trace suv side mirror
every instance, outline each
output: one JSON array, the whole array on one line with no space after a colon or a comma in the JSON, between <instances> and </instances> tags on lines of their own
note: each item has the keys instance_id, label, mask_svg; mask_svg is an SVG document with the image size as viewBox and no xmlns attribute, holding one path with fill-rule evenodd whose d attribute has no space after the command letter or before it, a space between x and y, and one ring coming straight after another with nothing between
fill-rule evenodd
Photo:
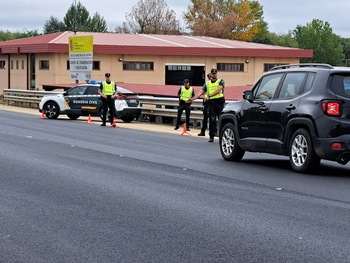
<instances>
[{"instance_id":1,"label":"suv side mirror","mask_svg":"<svg viewBox=\"0 0 350 263\"><path fill-rule=\"evenodd\" d=\"M247 90L243 91L243 99L244 99L250 102L253 102L253 94L252 90Z\"/></svg>"}]
</instances>

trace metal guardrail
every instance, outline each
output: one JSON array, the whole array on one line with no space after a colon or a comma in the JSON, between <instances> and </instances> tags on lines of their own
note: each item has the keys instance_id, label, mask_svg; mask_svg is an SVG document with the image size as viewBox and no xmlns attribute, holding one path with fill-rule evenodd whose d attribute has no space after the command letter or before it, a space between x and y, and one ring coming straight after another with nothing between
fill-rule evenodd
<instances>
[{"instance_id":1,"label":"metal guardrail","mask_svg":"<svg viewBox=\"0 0 350 263\"><path fill-rule=\"evenodd\" d=\"M139 100L142 114L141 119L146 115L147 116L157 123L161 123L170 122L175 123L177 116L177 110L179 103L178 98L170 98L147 96L139 96ZM59 94L63 92L36 91L26 90L8 89L4 89L4 101L9 105L20 106L24 106L33 108L37 108L41 100L44 95ZM194 127L201 127L202 123L203 113L203 104L201 99L192 102L191 121Z\"/></svg>"}]
</instances>

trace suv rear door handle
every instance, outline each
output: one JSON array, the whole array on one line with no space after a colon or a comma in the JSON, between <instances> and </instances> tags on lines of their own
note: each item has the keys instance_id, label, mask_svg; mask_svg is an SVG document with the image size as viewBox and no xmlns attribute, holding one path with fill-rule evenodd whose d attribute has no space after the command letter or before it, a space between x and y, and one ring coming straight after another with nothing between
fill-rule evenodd
<instances>
[{"instance_id":1,"label":"suv rear door handle","mask_svg":"<svg viewBox=\"0 0 350 263\"><path fill-rule=\"evenodd\" d=\"M295 110L297 108L293 105L291 104L287 106L286 109L290 111L293 110Z\"/></svg>"}]
</instances>

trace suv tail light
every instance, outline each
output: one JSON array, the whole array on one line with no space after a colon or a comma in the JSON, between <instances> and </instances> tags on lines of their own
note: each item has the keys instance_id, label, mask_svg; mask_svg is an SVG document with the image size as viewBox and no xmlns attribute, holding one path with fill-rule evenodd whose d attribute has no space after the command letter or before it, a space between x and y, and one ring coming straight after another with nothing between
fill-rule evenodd
<instances>
[{"instance_id":1,"label":"suv tail light","mask_svg":"<svg viewBox=\"0 0 350 263\"><path fill-rule=\"evenodd\" d=\"M340 116L342 111L341 103L337 101L327 101L322 103L322 109L324 113L330 116Z\"/></svg>"}]
</instances>

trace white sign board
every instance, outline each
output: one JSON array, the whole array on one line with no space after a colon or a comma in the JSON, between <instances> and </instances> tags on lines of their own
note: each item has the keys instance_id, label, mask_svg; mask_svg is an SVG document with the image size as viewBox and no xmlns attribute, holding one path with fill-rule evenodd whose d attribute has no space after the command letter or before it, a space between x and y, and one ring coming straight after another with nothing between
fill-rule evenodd
<instances>
[{"instance_id":1,"label":"white sign board","mask_svg":"<svg viewBox=\"0 0 350 263\"><path fill-rule=\"evenodd\" d=\"M70 71L71 79L76 80L89 80L92 78L93 52L93 36L75 36L73 37L69 37L69 55Z\"/></svg>"}]
</instances>

